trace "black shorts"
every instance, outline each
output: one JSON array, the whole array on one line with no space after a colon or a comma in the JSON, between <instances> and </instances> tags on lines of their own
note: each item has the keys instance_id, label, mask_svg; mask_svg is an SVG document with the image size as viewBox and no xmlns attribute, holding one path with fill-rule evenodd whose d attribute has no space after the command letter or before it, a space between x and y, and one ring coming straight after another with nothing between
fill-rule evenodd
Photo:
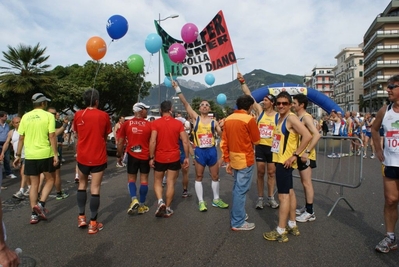
<instances>
[{"instance_id":1,"label":"black shorts","mask_svg":"<svg viewBox=\"0 0 399 267\"><path fill-rule=\"evenodd\" d=\"M24 174L30 176L38 176L42 173L44 172L48 172L50 173L55 172L56 167L53 164L53 157L49 157L51 158L43 159L25 159L25 165Z\"/></svg>"},{"instance_id":2,"label":"black shorts","mask_svg":"<svg viewBox=\"0 0 399 267\"><path fill-rule=\"evenodd\" d=\"M277 189L279 194L289 194L290 189L294 188L293 187L293 177L292 172L293 174L293 168L287 168L289 169L284 168L284 165L280 163L276 163L276 181Z\"/></svg>"},{"instance_id":3,"label":"black shorts","mask_svg":"<svg viewBox=\"0 0 399 267\"><path fill-rule=\"evenodd\" d=\"M316 165L316 161L314 160L309 160L309 161L304 163L302 162L300 157L298 157L297 160L298 170L301 171L307 169L308 167L312 168L312 169L317 167Z\"/></svg>"},{"instance_id":4,"label":"black shorts","mask_svg":"<svg viewBox=\"0 0 399 267\"><path fill-rule=\"evenodd\" d=\"M168 170L175 171L177 171L181 169L180 159L179 161L168 163L160 163L156 161L154 163L154 170L160 172L164 172Z\"/></svg>"},{"instance_id":5,"label":"black shorts","mask_svg":"<svg viewBox=\"0 0 399 267\"><path fill-rule=\"evenodd\" d=\"M399 180L399 167L385 166L384 165L382 166L383 176L390 179Z\"/></svg>"},{"instance_id":6,"label":"black shorts","mask_svg":"<svg viewBox=\"0 0 399 267\"><path fill-rule=\"evenodd\" d=\"M145 160L138 159L132 156L128 153L127 166L127 173L130 174L137 174L139 169L141 174L147 174L150 172L149 159Z\"/></svg>"},{"instance_id":7,"label":"black shorts","mask_svg":"<svg viewBox=\"0 0 399 267\"><path fill-rule=\"evenodd\" d=\"M85 175L87 176L91 174L89 173L96 173L104 171L107 167L107 163L101 164L103 165L92 166L88 166L81 164L78 161L77 166L78 164L78 169Z\"/></svg>"},{"instance_id":8,"label":"black shorts","mask_svg":"<svg viewBox=\"0 0 399 267\"><path fill-rule=\"evenodd\" d=\"M261 162L272 163L272 155L271 148L270 146L262 145L256 145L255 148L255 154L256 162Z\"/></svg>"}]
</instances>

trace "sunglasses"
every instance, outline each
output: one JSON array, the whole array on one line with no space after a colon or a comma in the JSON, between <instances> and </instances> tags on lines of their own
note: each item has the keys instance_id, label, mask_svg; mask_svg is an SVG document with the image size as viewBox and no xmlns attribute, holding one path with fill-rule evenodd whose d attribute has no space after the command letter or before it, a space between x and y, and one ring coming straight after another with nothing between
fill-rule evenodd
<instances>
[{"instance_id":1,"label":"sunglasses","mask_svg":"<svg viewBox=\"0 0 399 267\"><path fill-rule=\"evenodd\" d=\"M279 105L286 106L290 105L290 103L288 102L276 102L276 106L281 106Z\"/></svg>"},{"instance_id":2,"label":"sunglasses","mask_svg":"<svg viewBox=\"0 0 399 267\"><path fill-rule=\"evenodd\" d=\"M395 88L399 87L399 85L398 85L391 84L387 85L387 88L391 90L395 89Z\"/></svg>"},{"instance_id":3,"label":"sunglasses","mask_svg":"<svg viewBox=\"0 0 399 267\"><path fill-rule=\"evenodd\" d=\"M203 106L209 107L210 105L207 103L202 103L200 104L201 108Z\"/></svg>"}]
</instances>

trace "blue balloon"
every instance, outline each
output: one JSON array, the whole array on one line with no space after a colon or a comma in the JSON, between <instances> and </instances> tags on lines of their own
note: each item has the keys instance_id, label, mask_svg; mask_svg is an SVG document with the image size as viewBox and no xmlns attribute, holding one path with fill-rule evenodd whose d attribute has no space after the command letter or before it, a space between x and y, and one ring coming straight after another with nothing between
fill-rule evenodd
<instances>
[{"instance_id":1,"label":"blue balloon","mask_svg":"<svg viewBox=\"0 0 399 267\"><path fill-rule=\"evenodd\" d=\"M121 38L127 33L128 29L128 23L126 19L123 16L119 15L112 15L108 20L106 27L109 36L114 40L120 39Z\"/></svg>"},{"instance_id":2,"label":"blue balloon","mask_svg":"<svg viewBox=\"0 0 399 267\"><path fill-rule=\"evenodd\" d=\"M210 86L214 84L215 80L215 78L213 74L210 73L206 75L205 78L205 82Z\"/></svg>"},{"instance_id":3,"label":"blue balloon","mask_svg":"<svg viewBox=\"0 0 399 267\"><path fill-rule=\"evenodd\" d=\"M159 35L155 33L152 33L148 35L145 41L145 46L148 52L149 52L152 54L158 52L162 46L162 39Z\"/></svg>"},{"instance_id":4,"label":"blue balloon","mask_svg":"<svg viewBox=\"0 0 399 267\"><path fill-rule=\"evenodd\" d=\"M217 96L217 103L220 105L224 105L226 102L227 98L225 94L221 93Z\"/></svg>"},{"instance_id":5,"label":"blue balloon","mask_svg":"<svg viewBox=\"0 0 399 267\"><path fill-rule=\"evenodd\" d=\"M172 87L172 82L169 77L165 77L164 79L164 83L166 87Z\"/></svg>"}]
</instances>

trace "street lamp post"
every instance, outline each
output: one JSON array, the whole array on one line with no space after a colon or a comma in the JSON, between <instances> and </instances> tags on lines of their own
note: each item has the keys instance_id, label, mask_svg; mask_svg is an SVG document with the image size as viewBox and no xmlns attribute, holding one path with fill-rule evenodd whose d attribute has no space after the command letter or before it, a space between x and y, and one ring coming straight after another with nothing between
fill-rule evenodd
<instances>
[{"instance_id":1,"label":"street lamp post","mask_svg":"<svg viewBox=\"0 0 399 267\"><path fill-rule=\"evenodd\" d=\"M159 94L158 96L159 100L159 111L160 113L161 96L161 51L159 51L158 54L158 76ZM158 24L161 25L161 21L164 21L170 18L176 18L180 16L178 15L171 15L162 19L161 20L161 15L159 12Z\"/></svg>"},{"instance_id":2,"label":"street lamp post","mask_svg":"<svg viewBox=\"0 0 399 267\"><path fill-rule=\"evenodd\" d=\"M234 64L232 64L232 81L234 81ZM236 58L236 61L240 60L244 60L246 58Z\"/></svg>"}]
</instances>

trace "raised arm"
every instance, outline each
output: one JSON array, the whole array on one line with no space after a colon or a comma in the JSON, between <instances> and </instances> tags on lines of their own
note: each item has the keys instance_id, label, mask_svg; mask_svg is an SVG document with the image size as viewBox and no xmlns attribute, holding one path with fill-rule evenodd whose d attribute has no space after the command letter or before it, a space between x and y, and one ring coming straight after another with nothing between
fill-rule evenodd
<instances>
[{"instance_id":1,"label":"raised arm","mask_svg":"<svg viewBox=\"0 0 399 267\"><path fill-rule=\"evenodd\" d=\"M180 100L183 104L187 112L192 119L196 120L198 116L198 114L193 110L191 106L186 99L182 93L180 88L177 82L176 81L172 81L172 85L174 88Z\"/></svg>"},{"instance_id":2,"label":"raised arm","mask_svg":"<svg viewBox=\"0 0 399 267\"><path fill-rule=\"evenodd\" d=\"M238 72L237 74L237 78L239 81L241 85L241 88L244 94L247 95L251 96L253 98L252 94L251 93L249 88L245 82L245 80L242 74ZM259 103L258 104L254 98L254 107L258 115L259 114L261 113L263 109L261 105Z\"/></svg>"}]
</instances>

